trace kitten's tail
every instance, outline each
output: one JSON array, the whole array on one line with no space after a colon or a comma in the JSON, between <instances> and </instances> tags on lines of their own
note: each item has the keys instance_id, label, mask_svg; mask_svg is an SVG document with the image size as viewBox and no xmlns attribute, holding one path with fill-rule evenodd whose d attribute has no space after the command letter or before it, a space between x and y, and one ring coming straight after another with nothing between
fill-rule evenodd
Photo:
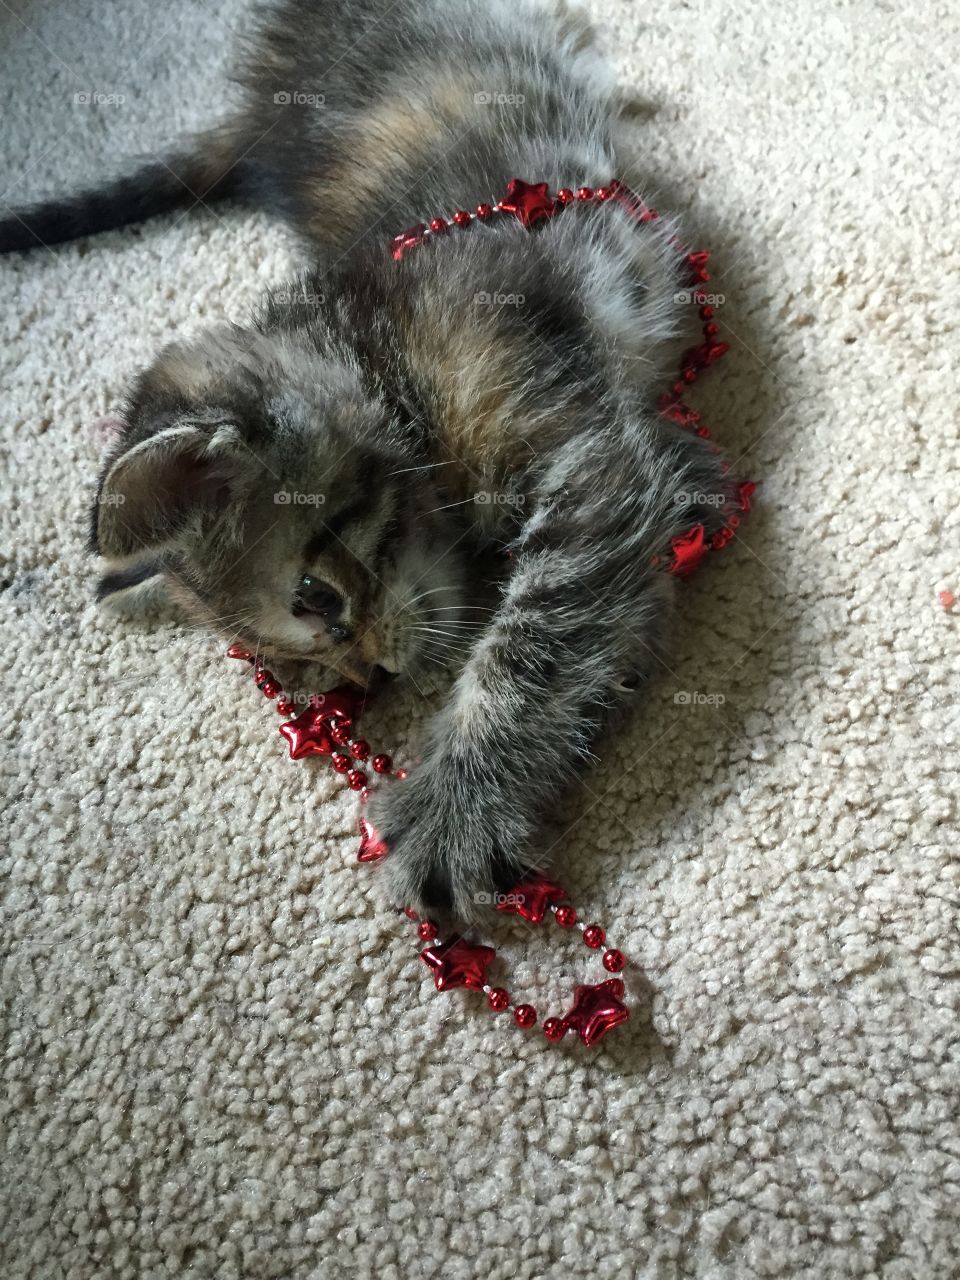
<instances>
[{"instance_id":1,"label":"kitten's tail","mask_svg":"<svg viewBox=\"0 0 960 1280\"><path fill-rule=\"evenodd\" d=\"M224 127L198 136L191 148L162 159L153 158L101 188L85 190L73 196L33 204L0 218L0 254L56 244L134 223L164 213L221 200L237 192L239 180L238 163L243 154L233 130Z\"/></svg>"}]
</instances>

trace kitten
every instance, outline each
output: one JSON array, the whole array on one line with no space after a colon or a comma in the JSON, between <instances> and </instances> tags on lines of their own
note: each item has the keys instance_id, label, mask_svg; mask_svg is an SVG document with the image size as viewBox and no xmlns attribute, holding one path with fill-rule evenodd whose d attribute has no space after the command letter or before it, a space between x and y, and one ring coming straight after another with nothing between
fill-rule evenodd
<instances>
[{"instance_id":1,"label":"kitten","mask_svg":"<svg viewBox=\"0 0 960 1280\"><path fill-rule=\"evenodd\" d=\"M513 176L560 187L598 186L619 173L613 130L620 104L580 22L564 9L548 16L516 0L285 0L263 12L239 76L244 97L236 115L167 166L151 164L108 190L29 209L0 222L0 250L65 239L203 200L237 194L275 211L299 230L317 266L267 298L248 326L225 325L167 347L132 384L120 437L111 447L93 508L93 546L108 563L100 592L134 589L161 574L173 594L218 628L269 657L310 659L361 685L390 673L411 676L453 659L457 675L448 702L428 731L422 766L371 804L371 817L392 847L386 865L395 901L472 916L478 894L511 885L529 865L532 836L542 811L585 755L606 717L632 695L627 673L648 673L669 617L672 580L651 562L697 519L710 532L724 525L734 490L712 448L651 412L681 266L669 224L636 224L617 203L571 206L533 231L506 216L436 236L394 261L389 239L413 224L498 197ZM497 604L481 628L468 604L484 549L507 550Z\"/></svg>"}]
</instances>

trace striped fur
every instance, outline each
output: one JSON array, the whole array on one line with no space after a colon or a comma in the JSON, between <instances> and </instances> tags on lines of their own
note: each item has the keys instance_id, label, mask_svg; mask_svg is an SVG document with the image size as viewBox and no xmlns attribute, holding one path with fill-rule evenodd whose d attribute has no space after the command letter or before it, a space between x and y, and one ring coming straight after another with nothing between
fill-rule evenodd
<instances>
[{"instance_id":1,"label":"striped fur","mask_svg":"<svg viewBox=\"0 0 960 1280\"><path fill-rule=\"evenodd\" d=\"M424 762L410 781L375 801L371 815L392 845L386 873L396 900L473 915L478 894L509 883L527 867L537 819L665 641L672 583L650 563L696 518L719 528L732 497L718 457L702 441L656 419L649 406L673 327L677 258L668 224L634 225L619 206L574 207L534 233L506 221L435 239L395 264L383 248L392 233L431 215L490 198L514 175L561 185L598 184L619 170L612 131L620 102L597 61L585 26L565 12L551 26L515 0L352 0L345 12L331 0L289 0L267 11L242 72L246 103L226 134L239 154L235 188L293 221L319 265L269 297L247 327L226 326L166 349L131 387L123 433L106 464L94 510L94 545L109 563L104 591L144 561L159 567L173 594L202 619L270 656L308 658L361 683L378 667L418 678L433 665L452 665L456 679L446 707L429 728ZM296 611L297 583L308 572L340 595L347 640ZM469 625L479 555L509 548L499 597L482 629ZM324 97L322 128L314 106L276 103L276 92Z\"/></svg>"}]
</instances>

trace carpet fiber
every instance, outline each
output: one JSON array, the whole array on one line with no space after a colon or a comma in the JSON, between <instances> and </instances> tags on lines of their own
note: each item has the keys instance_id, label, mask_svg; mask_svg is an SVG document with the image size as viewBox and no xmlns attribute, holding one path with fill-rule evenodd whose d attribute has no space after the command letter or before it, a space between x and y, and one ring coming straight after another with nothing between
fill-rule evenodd
<instances>
[{"instance_id":1,"label":"carpet fiber","mask_svg":"<svg viewBox=\"0 0 960 1280\"><path fill-rule=\"evenodd\" d=\"M98 461L90 424L119 400L125 380L163 340L218 316L243 318L256 293L294 265L292 241L265 218L232 210L192 215L0 262L5 403L2 417L4 722L2 1204L3 1277L485 1277L945 1277L960 1271L957 616L937 600L958 583L957 182L950 155L960 110L950 91L960 48L933 1L773 4L595 0L619 72L651 105L635 128L639 163L630 176L713 250L719 319L733 351L696 397L741 470L761 482L758 507L736 541L685 587L676 644L645 704L551 821L554 872L628 953L632 1020L594 1052L519 1031L468 993L434 994L410 936L355 859L355 808L326 771L286 760L271 711L212 639L167 620L150 629L108 622L92 604L84 513ZM226 59L241 3L32 4L2 3L4 203L15 204L109 174L133 151L156 150L223 110ZM562 931L529 932L504 922L492 929L515 988L549 1011L598 965ZM414 747L421 711L398 695L369 715L368 737Z\"/></svg>"}]
</instances>

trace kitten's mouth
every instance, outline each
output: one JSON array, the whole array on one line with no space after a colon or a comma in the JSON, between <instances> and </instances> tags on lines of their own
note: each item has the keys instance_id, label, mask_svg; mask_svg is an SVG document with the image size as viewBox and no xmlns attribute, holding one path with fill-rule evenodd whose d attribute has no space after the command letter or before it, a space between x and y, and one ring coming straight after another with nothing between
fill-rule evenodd
<instances>
[{"instance_id":1,"label":"kitten's mouth","mask_svg":"<svg viewBox=\"0 0 960 1280\"><path fill-rule=\"evenodd\" d=\"M336 668L346 681L361 691L373 695L397 677L395 673L390 672L378 664L374 664L363 676L354 670Z\"/></svg>"}]
</instances>

